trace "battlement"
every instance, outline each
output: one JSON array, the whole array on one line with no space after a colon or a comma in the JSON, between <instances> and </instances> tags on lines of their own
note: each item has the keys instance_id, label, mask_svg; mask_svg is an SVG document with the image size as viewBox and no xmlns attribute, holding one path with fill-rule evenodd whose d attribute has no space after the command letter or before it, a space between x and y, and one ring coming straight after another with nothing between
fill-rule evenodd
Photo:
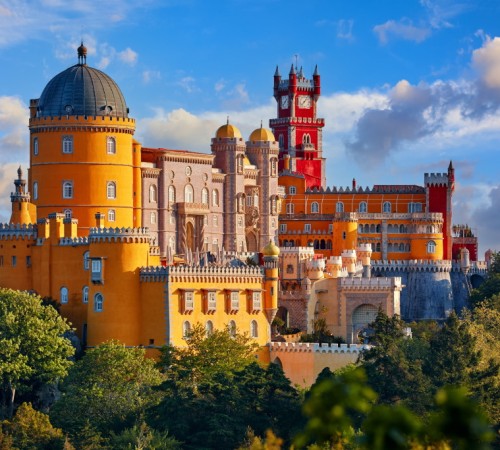
<instances>
[{"instance_id":1,"label":"battlement","mask_svg":"<svg viewBox=\"0 0 500 450\"><path fill-rule=\"evenodd\" d=\"M329 186L325 189L321 187L314 187L306 190L306 193L342 194L362 193L371 194L425 194L425 190L423 187L415 185L375 185L371 188L367 186L364 188L361 186L347 186L345 187Z\"/></svg>"},{"instance_id":2,"label":"battlement","mask_svg":"<svg viewBox=\"0 0 500 450\"><path fill-rule=\"evenodd\" d=\"M30 128L39 126L64 125L79 125L83 123L91 125L98 125L105 124L105 126L109 126L111 124L123 124L135 126L135 119L131 118L127 118L108 115L96 116L79 116L66 115L62 116L47 116L30 118Z\"/></svg>"},{"instance_id":3,"label":"battlement","mask_svg":"<svg viewBox=\"0 0 500 450\"><path fill-rule=\"evenodd\" d=\"M75 238L68 237L64 237L59 240L59 245L62 246L85 246L89 244L89 238L87 237L73 237Z\"/></svg>"},{"instance_id":4,"label":"battlement","mask_svg":"<svg viewBox=\"0 0 500 450\"><path fill-rule=\"evenodd\" d=\"M4 240L24 238L37 239L37 228L36 224L0 224L0 239Z\"/></svg>"},{"instance_id":5,"label":"battlement","mask_svg":"<svg viewBox=\"0 0 500 450\"><path fill-rule=\"evenodd\" d=\"M237 281L244 283L261 282L264 274L264 268L260 266L246 266L242 267L224 266L194 266L180 265L178 266L156 267L142 267L140 270L140 277L141 281L166 281L169 277L173 281L180 282L188 280L195 282L223 282L224 277L231 277Z\"/></svg>"},{"instance_id":6,"label":"battlement","mask_svg":"<svg viewBox=\"0 0 500 450\"><path fill-rule=\"evenodd\" d=\"M396 271L415 272L450 272L452 269L452 262L448 260L379 260L371 262L372 270L376 272L379 271L391 271L398 272Z\"/></svg>"},{"instance_id":7,"label":"battlement","mask_svg":"<svg viewBox=\"0 0 500 450\"><path fill-rule=\"evenodd\" d=\"M279 125L295 125L304 123L305 124L312 124L317 125L324 126L325 122L323 118L289 117L270 119L269 122L270 127L272 128Z\"/></svg>"},{"instance_id":8,"label":"battlement","mask_svg":"<svg viewBox=\"0 0 500 450\"><path fill-rule=\"evenodd\" d=\"M448 174L446 173L425 173L424 176L424 182L426 186L447 186L448 184Z\"/></svg>"},{"instance_id":9,"label":"battlement","mask_svg":"<svg viewBox=\"0 0 500 450\"><path fill-rule=\"evenodd\" d=\"M468 270L468 274L472 275L473 274L486 275L488 271L487 261L471 261ZM458 272L462 271L461 261L457 260L452 260L452 272Z\"/></svg>"},{"instance_id":10,"label":"battlement","mask_svg":"<svg viewBox=\"0 0 500 450\"><path fill-rule=\"evenodd\" d=\"M372 346L363 344L334 344L306 343L271 342L269 345L271 353L288 352L320 353L334 353L338 354L343 353L354 353L358 354L365 350L369 350Z\"/></svg>"},{"instance_id":11,"label":"battlement","mask_svg":"<svg viewBox=\"0 0 500 450\"><path fill-rule=\"evenodd\" d=\"M133 243L151 243L152 240L149 234L149 228L144 227L138 228L100 228L92 227L89 231L89 240L91 243L110 242Z\"/></svg>"},{"instance_id":12,"label":"battlement","mask_svg":"<svg viewBox=\"0 0 500 450\"><path fill-rule=\"evenodd\" d=\"M394 289L401 290L403 286L402 285L401 278L397 277L385 277L365 278L350 277L346 278L341 278L340 283L341 288L352 290L383 290Z\"/></svg>"}]
</instances>

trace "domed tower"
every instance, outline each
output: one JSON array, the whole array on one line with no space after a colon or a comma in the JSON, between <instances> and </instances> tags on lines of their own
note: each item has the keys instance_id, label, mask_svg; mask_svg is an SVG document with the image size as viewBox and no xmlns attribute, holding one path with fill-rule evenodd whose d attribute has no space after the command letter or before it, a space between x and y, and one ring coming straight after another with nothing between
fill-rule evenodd
<instances>
[{"instance_id":1,"label":"domed tower","mask_svg":"<svg viewBox=\"0 0 500 450\"><path fill-rule=\"evenodd\" d=\"M211 148L214 156L214 166L226 174L223 203L224 217L224 240L223 245L226 250L233 251L246 251L245 220L245 199L244 168L245 152L246 148L240 130L236 127L229 123L229 118L227 122L217 130L215 138L212 138Z\"/></svg>"},{"instance_id":2,"label":"domed tower","mask_svg":"<svg viewBox=\"0 0 500 450\"><path fill-rule=\"evenodd\" d=\"M140 227L141 190L137 188L140 181L140 152L134 151L133 140L136 122L128 117L129 111L122 93L116 83L107 74L86 65L87 50L82 44L78 49L78 63L55 76L45 87L39 99L30 100L30 160L29 189L33 194L32 202L36 205L38 218L46 217L52 213L63 213L68 217L77 218L80 231L86 231L94 225L95 213L104 213L106 218L105 225L111 227Z\"/></svg>"},{"instance_id":3,"label":"domed tower","mask_svg":"<svg viewBox=\"0 0 500 450\"><path fill-rule=\"evenodd\" d=\"M30 212L30 194L26 190L26 181L23 177L22 169L19 167L17 172L19 177L14 182L15 188L15 192L11 193L12 211L10 221L11 224L29 224L33 222Z\"/></svg>"},{"instance_id":4,"label":"domed tower","mask_svg":"<svg viewBox=\"0 0 500 450\"><path fill-rule=\"evenodd\" d=\"M252 203L248 212L250 222L257 217L259 222L256 226L258 240L257 243L257 248L261 248L261 243L269 242L276 234L278 223L278 206L279 202L278 191L278 162L279 146L271 130L263 128L261 123L261 127L252 132L247 143L247 155L251 163L257 167L258 171L256 185L252 189L259 189L258 204ZM252 233L252 229L247 232Z\"/></svg>"}]
</instances>

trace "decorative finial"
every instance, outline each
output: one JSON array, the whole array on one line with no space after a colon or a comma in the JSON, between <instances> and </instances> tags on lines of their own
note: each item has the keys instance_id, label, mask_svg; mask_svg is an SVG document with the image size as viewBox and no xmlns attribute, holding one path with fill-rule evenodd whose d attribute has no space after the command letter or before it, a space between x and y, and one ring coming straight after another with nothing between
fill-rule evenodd
<instances>
[{"instance_id":1,"label":"decorative finial","mask_svg":"<svg viewBox=\"0 0 500 450\"><path fill-rule=\"evenodd\" d=\"M229 125L229 115L227 115L227 125Z\"/></svg>"},{"instance_id":2,"label":"decorative finial","mask_svg":"<svg viewBox=\"0 0 500 450\"><path fill-rule=\"evenodd\" d=\"M77 50L78 58L78 64L86 64L87 49L84 45L82 40L80 45Z\"/></svg>"},{"instance_id":3,"label":"decorative finial","mask_svg":"<svg viewBox=\"0 0 500 450\"><path fill-rule=\"evenodd\" d=\"M261 118L260 128L262 129L263 127L263 122Z\"/></svg>"},{"instance_id":4,"label":"decorative finial","mask_svg":"<svg viewBox=\"0 0 500 450\"><path fill-rule=\"evenodd\" d=\"M19 181L20 180L22 179L22 169L20 165L17 171Z\"/></svg>"},{"instance_id":5,"label":"decorative finial","mask_svg":"<svg viewBox=\"0 0 500 450\"><path fill-rule=\"evenodd\" d=\"M280 76L280 74L279 69L277 64L276 69L274 76L278 76L276 77Z\"/></svg>"}]
</instances>

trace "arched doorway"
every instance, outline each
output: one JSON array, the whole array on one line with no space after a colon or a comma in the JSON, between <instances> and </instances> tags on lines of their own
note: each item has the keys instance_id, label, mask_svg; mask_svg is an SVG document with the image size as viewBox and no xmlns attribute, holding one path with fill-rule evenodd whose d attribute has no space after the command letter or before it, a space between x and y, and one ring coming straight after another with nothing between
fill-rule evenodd
<instances>
[{"instance_id":1,"label":"arched doorway","mask_svg":"<svg viewBox=\"0 0 500 450\"><path fill-rule=\"evenodd\" d=\"M378 307L374 305L370 304L363 304L358 307L353 311L351 319L351 342L356 344L359 340L358 337L361 332L371 323L375 321L378 311Z\"/></svg>"},{"instance_id":2,"label":"arched doorway","mask_svg":"<svg viewBox=\"0 0 500 450\"><path fill-rule=\"evenodd\" d=\"M257 240L257 238L254 232L248 232L246 236L246 241L247 251L250 252L258 252L259 250Z\"/></svg>"}]
</instances>

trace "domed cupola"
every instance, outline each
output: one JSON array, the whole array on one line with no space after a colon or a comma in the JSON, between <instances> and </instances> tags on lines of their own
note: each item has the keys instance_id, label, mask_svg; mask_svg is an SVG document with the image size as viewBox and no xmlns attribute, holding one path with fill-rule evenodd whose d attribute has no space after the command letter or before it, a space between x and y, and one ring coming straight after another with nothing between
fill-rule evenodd
<instances>
[{"instance_id":1,"label":"domed cupola","mask_svg":"<svg viewBox=\"0 0 500 450\"><path fill-rule=\"evenodd\" d=\"M70 67L57 75L48 82L39 99L36 113L36 117L83 116L108 116L124 118L128 118L128 109L122 93L116 82L100 70L87 66L86 61L87 49L82 43L78 50L78 64Z\"/></svg>"},{"instance_id":2,"label":"domed cupola","mask_svg":"<svg viewBox=\"0 0 500 450\"><path fill-rule=\"evenodd\" d=\"M226 124L218 128L216 132L216 137L217 139L234 138L241 139L242 137L240 130L235 126L229 123L229 117Z\"/></svg>"},{"instance_id":3,"label":"domed cupola","mask_svg":"<svg viewBox=\"0 0 500 450\"><path fill-rule=\"evenodd\" d=\"M263 129L262 122L260 128L255 129L251 134L249 138L249 141L254 142L275 142L275 137L271 130L264 128Z\"/></svg>"}]
</instances>

